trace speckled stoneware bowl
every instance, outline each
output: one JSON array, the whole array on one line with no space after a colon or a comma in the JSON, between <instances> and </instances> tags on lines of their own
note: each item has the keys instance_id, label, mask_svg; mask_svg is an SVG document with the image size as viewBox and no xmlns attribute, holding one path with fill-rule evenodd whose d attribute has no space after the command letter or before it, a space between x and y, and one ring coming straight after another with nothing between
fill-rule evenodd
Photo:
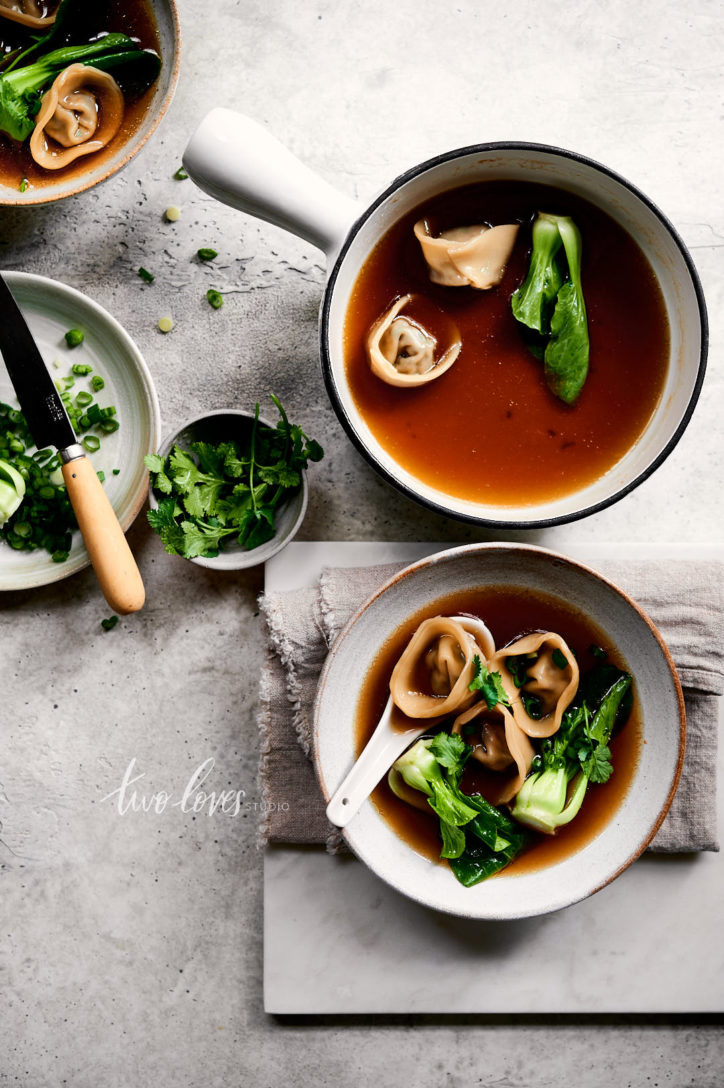
<instances>
[{"instance_id":1,"label":"speckled stoneware bowl","mask_svg":"<svg viewBox=\"0 0 724 1088\"><path fill-rule=\"evenodd\" d=\"M148 478L143 459L146 454L154 451L160 438L161 424L158 400L152 377L138 348L125 330L106 310L74 288L39 275L3 270L2 275L12 292L27 322L39 349L54 379L68 376L74 363L90 364L94 375L103 377L105 384L96 401L103 407L116 405L119 431L102 438L100 449L89 454L95 468L105 472L105 491L125 532L142 509L147 494ZM75 531L68 561L56 564L46 550L16 551L3 542L0 546L0 591L33 588L61 580L88 566L90 562L81 534ZM15 392L0 357L0 400L16 406ZM85 338L81 346L69 351L64 338L65 331L74 328L83 330ZM77 378L73 394L87 388L87 380Z\"/></svg>"},{"instance_id":2,"label":"speckled stoneware bowl","mask_svg":"<svg viewBox=\"0 0 724 1088\"><path fill-rule=\"evenodd\" d=\"M308 485L306 473L302 473L302 484L298 491L278 509L275 522L276 534L270 541L251 550L245 550L235 543L227 546L216 558L199 557L189 560L197 565L219 570L234 570L250 568L265 562L284 548L295 536L302 524L308 504ZM176 443L187 450L192 442L201 441L217 444L224 441L235 441L243 446L249 439L254 419L253 413L230 409L220 409L187 421L173 434L164 441L158 451L161 456L166 457ZM149 501L152 508L158 508L158 497L150 487ZM273 428L275 424L259 415L259 422Z\"/></svg>"},{"instance_id":3,"label":"speckled stoneware bowl","mask_svg":"<svg viewBox=\"0 0 724 1088\"><path fill-rule=\"evenodd\" d=\"M181 40L176 0L152 0L152 8L160 44L161 70L153 88L153 93L144 115L130 138L122 141L111 156L101 155L99 159L92 155L87 158L87 167L80 175L75 172L70 176L65 170L58 171L58 177L39 188L31 187L21 194L16 187L0 183L0 205L13 205L22 206L47 204L84 191L109 178L125 166L141 149L156 130L172 101L179 75Z\"/></svg>"},{"instance_id":4,"label":"speckled stoneware bowl","mask_svg":"<svg viewBox=\"0 0 724 1088\"><path fill-rule=\"evenodd\" d=\"M314 760L318 777L327 802L355 760L353 724L361 682L383 643L412 614L440 597L485 584L522 586L560 598L593 619L622 654L634 676L643 724L644 742L632 785L612 820L597 837L578 852L549 867L530 872L502 874L471 888L462 887L445 864L430 863L401 840L368 800L342 833L353 852L387 883L422 904L451 914L480 919L510 919L548 913L579 901L605 886L635 860L649 843L666 814L679 781L685 742L685 716L681 687L668 651L653 623L631 599L591 569L549 551L526 545L476 544L442 552L419 561L393 577L359 609L334 644L320 678L314 718Z\"/></svg>"}]
</instances>

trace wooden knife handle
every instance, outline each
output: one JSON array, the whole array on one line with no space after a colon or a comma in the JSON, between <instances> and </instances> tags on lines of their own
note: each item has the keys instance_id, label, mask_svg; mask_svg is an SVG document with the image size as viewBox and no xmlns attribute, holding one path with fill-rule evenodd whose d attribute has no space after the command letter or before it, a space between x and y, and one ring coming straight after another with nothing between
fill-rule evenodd
<instances>
[{"instance_id":1,"label":"wooden knife handle","mask_svg":"<svg viewBox=\"0 0 724 1088\"><path fill-rule=\"evenodd\" d=\"M62 465L63 477L92 565L105 598L111 609L120 614L129 614L142 609L145 599L145 591L139 571L119 522L95 470L87 457L81 456Z\"/></svg>"}]
</instances>

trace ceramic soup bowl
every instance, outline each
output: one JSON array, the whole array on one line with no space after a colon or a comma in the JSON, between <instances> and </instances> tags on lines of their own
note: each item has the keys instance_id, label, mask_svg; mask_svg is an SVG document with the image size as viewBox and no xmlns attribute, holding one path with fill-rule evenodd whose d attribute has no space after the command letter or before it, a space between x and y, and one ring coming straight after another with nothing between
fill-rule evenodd
<instances>
[{"instance_id":1,"label":"ceramic soup bowl","mask_svg":"<svg viewBox=\"0 0 724 1088\"><path fill-rule=\"evenodd\" d=\"M179 75L181 40L177 6L175 0L152 0L151 7L158 37L161 62L161 69L152 89L150 99L140 119L127 138L117 137L109 149L81 160L83 169L70 168L47 172L48 176L43 184L30 186L21 193L16 184L10 184L0 177L0 205L44 205L87 190L111 177L130 162L151 137L167 112L172 100Z\"/></svg>"},{"instance_id":2,"label":"ceramic soup bowl","mask_svg":"<svg viewBox=\"0 0 724 1088\"><path fill-rule=\"evenodd\" d=\"M577 852L564 855L542 868L503 872L468 889L457 882L446 863L428 860L403 840L368 799L342 832L351 850L381 878L401 892L424 905L456 915L481 919L513 919L555 911L593 894L623 872L648 845L667 812L679 780L685 746L685 715L681 688L672 660L658 631L636 603L595 571L547 550L525 545L474 544L431 555L396 574L358 610L334 643L321 675L315 707L313 730L315 767L326 801L330 799L356 759L354 721L362 683L385 641L413 615L442 597L490 585L522 587L566 602L571 609L592 620L622 656L633 677L643 736L639 756L628 788L614 813Z\"/></svg>"},{"instance_id":3,"label":"ceramic soup bowl","mask_svg":"<svg viewBox=\"0 0 724 1088\"><path fill-rule=\"evenodd\" d=\"M673 226L642 192L609 169L580 155L549 146L523 143L484 143L444 153L411 169L396 179L366 207L349 200L304 166L263 127L234 111L216 108L201 123L183 155L186 169L200 187L223 202L278 225L307 240L326 254L329 273L321 308L320 349L325 381L334 409L353 443L366 459L393 486L436 512L482 525L524 529L566 522L600 510L626 495L658 467L675 446L690 419L703 381L707 344L707 320L702 291L691 258ZM496 505L457 497L420 480L399 464L379 442L355 404L345 367L343 340L348 302L359 273L370 253L390 228L406 214L440 193L475 182L523 180L553 186L583 198L610 216L635 239L657 277L666 308L670 330L669 367L661 397L642 434L617 463L591 484L555 499L529 504Z\"/></svg>"}]
</instances>

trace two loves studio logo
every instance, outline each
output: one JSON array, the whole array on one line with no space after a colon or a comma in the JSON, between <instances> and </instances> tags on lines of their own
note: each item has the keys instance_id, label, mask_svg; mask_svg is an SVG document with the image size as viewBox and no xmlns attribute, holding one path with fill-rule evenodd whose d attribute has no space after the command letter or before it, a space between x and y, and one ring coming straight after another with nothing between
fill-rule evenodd
<instances>
[{"instance_id":1,"label":"two loves studio logo","mask_svg":"<svg viewBox=\"0 0 724 1088\"><path fill-rule=\"evenodd\" d=\"M187 814L212 816L220 814L233 817L252 811L290 810L287 801L271 803L248 799L245 789L210 790L208 781L215 767L215 761L212 756L200 763L178 792L161 789L150 792L147 787L145 772L137 771L136 757L132 757L127 766L120 785L100 799L102 803L113 803L119 815L124 816L130 813L147 813L159 815L175 810Z\"/></svg>"}]
</instances>

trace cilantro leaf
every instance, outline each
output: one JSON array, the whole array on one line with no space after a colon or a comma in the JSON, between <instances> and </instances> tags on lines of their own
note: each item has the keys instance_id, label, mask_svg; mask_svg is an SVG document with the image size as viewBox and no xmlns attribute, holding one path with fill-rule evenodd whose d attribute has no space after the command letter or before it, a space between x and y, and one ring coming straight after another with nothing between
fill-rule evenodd
<instances>
[{"instance_id":1,"label":"cilantro leaf","mask_svg":"<svg viewBox=\"0 0 724 1088\"><path fill-rule=\"evenodd\" d=\"M151 472L158 473L163 473L165 464L164 458L157 454L149 454L144 457L144 463L147 469Z\"/></svg>"},{"instance_id":2,"label":"cilantro leaf","mask_svg":"<svg viewBox=\"0 0 724 1088\"><path fill-rule=\"evenodd\" d=\"M489 709L493 709L498 703L510 707L510 700L503 686L500 672L490 672L479 656L475 655L474 659L475 673L473 679L468 686L470 691L481 691Z\"/></svg>"},{"instance_id":3,"label":"cilantro leaf","mask_svg":"<svg viewBox=\"0 0 724 1088\"><path fill-rule=\"evenodd\" d=\"M175 490L182 495L186 495L200 479L202 474L188 451L183 450L176 444L168 460L168 474L173 480Z\"/></svg>"},{"instance_id":4,"label":"cilantro leaf","mask_svg":"<svg viewBox=\"0 0 724 1088\"><path fill-rule=\"evenodd\" d=\"M176 504L175 499L171 497L162 501L156 510L150 509L147 515L149 523L159 535L166 549L169 554L184 554L184 542L183 533L175 520Z\"/></svg>"},{"instance_id":5,"label":"cilantro leaf","mask_svg":"<svg viewBox=\"0 0 724 1088\"><path fill-rule=\"evenodd\" d=\"M440 732L433 739L429 747L430 752L434 755L438 763L450 771L456 776L460 773L472 749L464 741L459 734Z\"/></svg>"},{"instance_id":6,"label":"cilantro leaf","mask_svg":"<svg viewBox=\"0 0 724 1088\"><path fill-rule=\"evenodd\" d=\"M606 745L600 744L594 750L591 755L586 761L583 767L584 772L592 783L603 783L607 782L613 772L610 749Z\"/></svg>"},{"instance_id":7,"label":"cilantro leaf","mask_svg":"<svg viewBox=\"0 0 724 1088\"><path fill-rule=\"evenodd\" d=\"M231 531L223 526L214 526L201 521L182 520L181 527L183 538L183 555L187 558L204 557L211 558L218 555L220 540Z\"/></svg>"}]
</instances>

